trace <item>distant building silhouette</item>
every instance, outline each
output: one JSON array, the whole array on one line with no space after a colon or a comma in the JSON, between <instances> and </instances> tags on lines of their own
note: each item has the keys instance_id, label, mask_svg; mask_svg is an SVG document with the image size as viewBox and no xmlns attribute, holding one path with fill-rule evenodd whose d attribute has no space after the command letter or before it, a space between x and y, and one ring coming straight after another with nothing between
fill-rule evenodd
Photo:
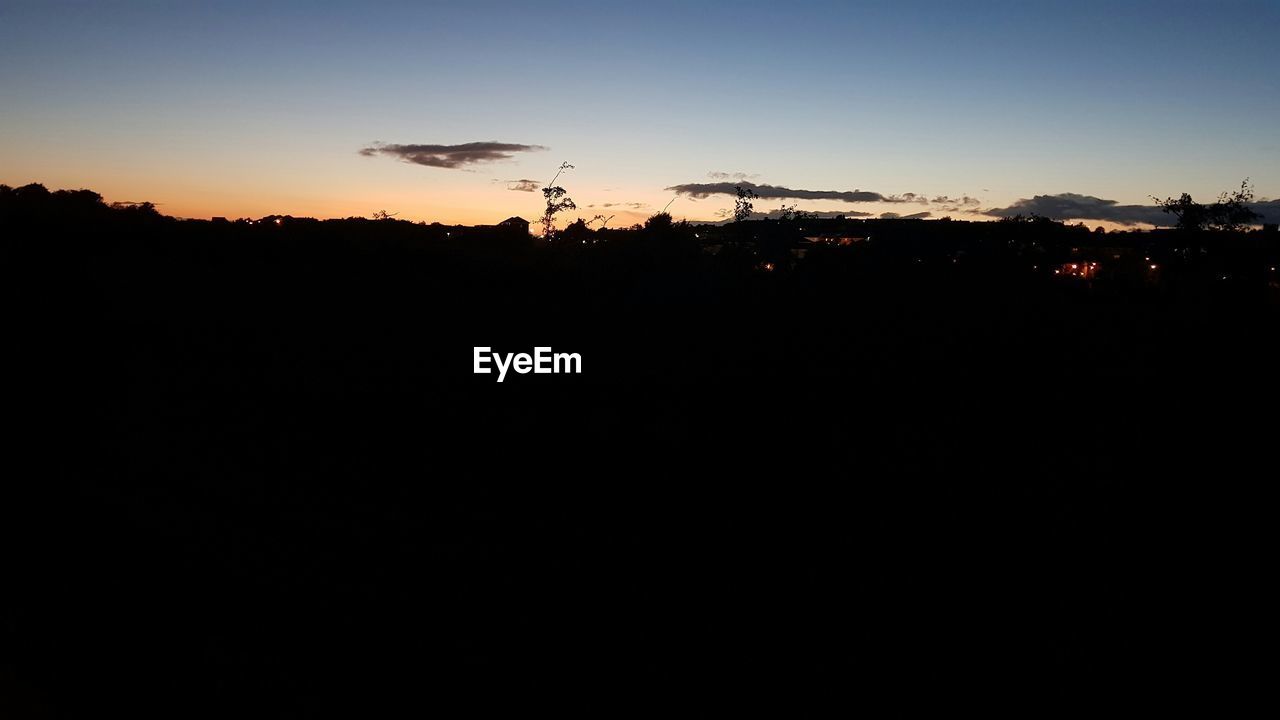
<instances>
[{"instance_id":1,"label":"distant building silhouette","mask_svg":"<svg viewBox=\"0 0 1280 720\"><path fill-rule=\"evenodd\" d=\"M513 216L497 224L499 228L508 229L513 231L518 230L526 235L529 231L530 222L518 216Z\"/></svg>"}]
</instances>

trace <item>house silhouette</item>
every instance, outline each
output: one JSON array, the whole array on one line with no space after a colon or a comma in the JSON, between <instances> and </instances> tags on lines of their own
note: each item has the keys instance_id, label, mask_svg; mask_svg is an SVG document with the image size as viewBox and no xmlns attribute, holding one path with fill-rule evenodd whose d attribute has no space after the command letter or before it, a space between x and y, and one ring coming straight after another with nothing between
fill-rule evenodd
<instances>
[{"instance_id":1,"label":"house silhouette","mask_svg":"<svg viewBox=\"0 0 1280 720\"><path fill-rule=\"evenodd\" d=\"M529 231L530 222L518 216L513 216L499 223L497 227L514 231L518 230L526 235Z\"/></svg>"}]
</instances>

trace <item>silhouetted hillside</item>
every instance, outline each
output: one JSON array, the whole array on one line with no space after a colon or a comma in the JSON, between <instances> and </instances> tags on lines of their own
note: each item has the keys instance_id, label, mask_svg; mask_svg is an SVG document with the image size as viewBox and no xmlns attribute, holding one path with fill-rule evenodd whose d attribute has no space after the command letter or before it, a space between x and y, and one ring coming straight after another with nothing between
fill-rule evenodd
<instances>
[{"instance_id":1,"label":"silhouetted hillside","mask_svg":"<svg viewBox=\"0 0 1280 720\"><path fill-rule=\"evenodd\" d=\"M566 229L550 242L504 228L458 228L388 219L199 221L168 218L149 206L108 207L94 192L0 187L12 472L2 519L13 564L5 605L4 676L65 718L107 707L174 716L327 712L350 706L365 716L393 707L540 708L572 696L586 712L672 703L750 687L794 706L810 685L882 693L923 684L943 693L979 683L1058 685L1175 671L1237 629L1226 612L1210 634L1187 620L1247 593L1255 520L1219 514L1221 499L1250 497L1273 464L1278 264L1276 233L1101 233L1042 220L995 222L798 219L697 227L658 217L637 230ZM542 346L582 355L581 375L473 375L475 346L516 353Z\"/></svg>"}]
</instances>

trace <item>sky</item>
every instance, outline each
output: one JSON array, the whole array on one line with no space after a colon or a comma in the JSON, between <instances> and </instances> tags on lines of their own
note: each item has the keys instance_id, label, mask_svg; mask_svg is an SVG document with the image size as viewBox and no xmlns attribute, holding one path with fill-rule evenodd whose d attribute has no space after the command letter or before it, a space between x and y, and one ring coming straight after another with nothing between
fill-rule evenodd
<instances>
[{"instance_id":1,"label":"sky","mask_svg":"<svg viewBox=\"0 0 1280 720\"><path fill-rule=\"evenodd\" d=\"M723 191L742 181L762 188L758 211L791 204L818 213L980 218L1020 209L1102 224L1152 219L1150 199L1188 192L1203 202L1251 177L1259 199L1280 197L1280 1L1038 2L627 2L244 2L0 0L0 184L94 189L111 201L154 201L162 212L182 217L367 216L382 209L413 220L474 224L541 215L541 187L564 161L575 165L558 180L580 208L573 216L614 215L611 226L631 224L667 206L676 219L714 220L733 203Z\"/></svg>"}]
</instances>

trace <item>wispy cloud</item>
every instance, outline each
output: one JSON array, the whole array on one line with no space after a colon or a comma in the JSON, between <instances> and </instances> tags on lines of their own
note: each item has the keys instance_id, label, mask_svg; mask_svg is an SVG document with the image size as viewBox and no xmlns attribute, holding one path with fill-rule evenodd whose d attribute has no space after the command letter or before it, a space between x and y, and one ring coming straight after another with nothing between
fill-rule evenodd
<instances>
[{"instance_id":1,"label":"wispy cloud","mask_svg":"<svg viewBox=\"0 0 1280 720\"><path fill-rule=\"evenodd\" d=\"M909 192L898 195L892 195L884 197L886 202L903 203L914 203L927 205L930 202L927 196Z\"/></svg>"},{"instance_id":2,"label":"wispy cloud","mask_svg":"<svg viewBox=\"0 0 1280 720\"><path fill-rule=\"evenodd\" d=\"M529 192L534 192L538 190L540 185L539 181L528 179L521 179L517 180L508 180L504 181L507 185L507 189L512 191Z\"/></svg>"},{"instance_id":3,"label":"wispy cloud","mask_svg":"<svg viewBox=\"0 0 1280 720\"><path fill-rule=\"evenodd\" d=\"M932 213L928 211L919 212L903 215L893 212L884 212L879 215L879 219L923 219L932 217Z\"/></svg>"},{"instance_id":4,"label":"wispy cloud","mask_svg":"<svg viewBox=\"0 0 1280 720\"><path fill-rule=\"evenodd\" d=\"M709 178L720 181L727 181L729 180L740 181L752 179L759 177L759 175L740 172L731 172L711 171L707 173Z\"/></svg>"},{"instance_id":5,"label":"wispy cloud","mask_svg":"<svg viewBox=\"0 0 1280 720\"><path fill-rule=\"evenodd\" d=\"M626 208L638 210L649 206L648 203L638 202L610 202L608 203L593 204L586 207L591 208Z\"/></svg>"},{"instance_id":6,"label":"wispy cloud","mask_svg":"<svg viewBox=\"0 0 1280 720\"><path fill-rule=\"evenodd\" d=\"M426 166L453 169L460 169L470 165L512 159L516 153L548 150L545 146L488 141L451 145L429 144L391 144L375 142L359 150L359 154L370 157L381 155L393 157L404 162Z\"/></svg>"}]
</instances>

